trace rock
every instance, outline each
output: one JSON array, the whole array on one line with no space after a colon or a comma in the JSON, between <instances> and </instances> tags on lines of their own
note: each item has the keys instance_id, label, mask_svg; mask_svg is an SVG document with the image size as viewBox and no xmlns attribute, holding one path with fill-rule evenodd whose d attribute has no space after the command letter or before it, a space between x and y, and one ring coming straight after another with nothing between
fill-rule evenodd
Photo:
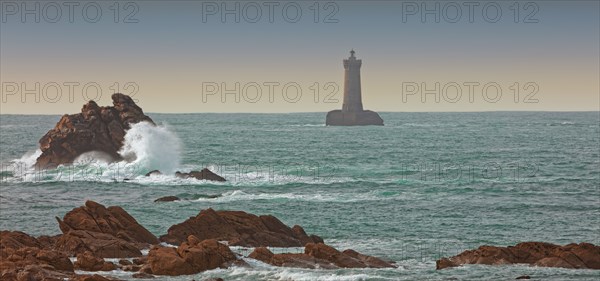
<instances>
[{"instance_id":1,"label":"rock","mask_svg":"<svg viewBox=\"0 0 600 281\"><path fill-rule=\"evenodd\" d=\"M13 268L2 270L0 274L0 280L16 280L20 281L39 280L58 281L63 280L67 280L75 274L66 272L56 271L46 265L40 265L30 264L17 268Z\"/></svg>"},{"instance_id":2,"label":"rock","mask_svg":"<svg viewBox=\"0 0 600 281\"><path fill-rule=\"evenodd\" d=\"M111 262L105 262L103 258L95 257L90 251L86 251L77 255L77 259L74 265L76 269L87 271L110 271L114 270L118 267Z\"/></svg>"},{"instance_id":3,"label":"rock","mask_svg":"<svg viewBox=\"0 0 600 281\"><path fill-rule=\"evenodd\" d=\"M17 249L13 248L4 248L2 251L2 258L0 258L0 270L1 280L60 280L69 277L74 274L73 265L68 257L64 254L57 251L25 246Z\"/></svg>"},{"instance_id":4,"label":"rock","mask_svg":"<svg viewBox=\"0 0 600 281\"><path fill-rule=\"evenodd\" d=\"M257 247L248 257L276 266L306 268L314 269L318 268L325 269L348 268L363 268L367 267L374 268L394 268L395 266L378 258L364 255L352 250L348 250L341 252L332 247L326 245L322 243L310 243L305 246L305 253L301 254L294 254L288 253L278 254L274 254L265 247Z\"/></svg>"},{"instance_id":5,"label":"rock","mask_svg":"<svg viewBox=\"0 0 600 281\"><path fill-rule=\"evenodd\" d=\"M25 233L18 231L0 231L0 253L4 253L4 249L17 249L25 247L30 247L41 248L42 246L40 242L35 238Z\"/></svg>"},{"instance_id":6,"label":"rock","mask_svg":"<svg viewBox=\"0 0 600 281\"><path fill-rule=\"evenodd\" d=\"M167 202L178 201L181 199L176 196L166 196L164 197L159 198L155 200L153 201L155 202Z\"/></svg>"},{"instance_id":7,"label":"rock","mask_svg":"<svg viewBox=\"0 0 600 281\"><path fill-rule=\"evenodd\" d=\"M131 265L134 264L130 261L125 259L121 259L118 261L119 265L125 266L127 265Z\"/></svg>"},{"instance_id":8,"label":"rock","mask_svg":"<svg viewBox=\"0 0 600 281\"><path fill-rule=\"evenodd\" d=\"M93 275L79 275L72 279L70 280L77 281L114 281L119 279L109 278L96 274Z\"/></svg>"},{"instance_id":9,"label":"rock","mask_svg":"<svg viewBox=\"0 0 600 281\"><path fill-rule=\"evenodd\" d=\"M144 257L136 258L132 259L133 264L138 265L143 265L147 263L147 256L142 256Z\"/></svg>"},{"instance_id":10,"label":"rock","mask_svg":"<svg viewBox=\"0 0 600 281\"><path fill-rule=\"evenodd\" d=\"M118 258L137 257L142 256L140 249L144 248L143 244L129 242L111 235L103 233L79 230L72 230L62 235L55 245L55 248L68 254L73 256L88 251L92 252L94 256L104 258Z\"/></svg>"},{"instance_id":11,"label":"rock","mask_svg":"<svg viewBox=\"0 0 600 281\"><path fill-rule=\"evenodd\" d=\"M153 275L141 272L139 272L132 275L133 278L144 279L153 279L154 277Z\"/></svg>"},{"instance_id":12,"label":"rock","mask_svg":"<svg viewBox=\"0 0 600 281\"><path fill-rule=\"evenodd\" d=\"M391 268L396 267L390 263L376 257L366 255L362 254L350 249L348 249L341 252L344 254L359 260L370 268Z\"/></svg>"},{"instance_id":13,"label":"rock","mask_svg":"<svg viewBox=\"0 0 600 281\"><path fill-rule=\"evenodd\" d=\"M154 175L161 175L162 173L158 170L155 170L151 171L145 174L146 177Z\"/></svg>"},{"instance_id":14,"label":"rock","mask_svg":"<svg viewBox=\"0 0 600 281\"><path fill-rule=\"evenodd\" d=\"M122 266L121 268L123 271L134 272L138 272L143 267L139 265L124 265L126 266Z\"/></svg>"},{"instance_id":15,"label":"rock","mask_svg":"<svg viewBox=\"0 0 600 281\"><path fill-rule=\"evenodd\" d=\"M174 174L178 177L183 178L194 178L200 180L204 180L217 181L224 182L227 180L226 179L214 173L208 169L206 168L205 168L200 171L192 171L188 173L182 173L178 171Z\"/></svg>"},{"instance_id":16,"label":"rock","mask_svg":"<svg viewBox=\"0 0 600 281\"><path fill-rule=\"evenodd\" d=\"M102 205L92 201L87 201L83 207L76 208L69 212L64 216L63 220L57 219L60 229L64 234L58 238L55 244L56 249L75 255L89 251L95 256L101 258L117 258L136 257L141 256L140 249L146 248L150 244L155 244L159 243L158 239L120 207L111 207L107 208Z\"/></svg>"},{"instance_id":17,"label":"rock","mask_svg":"<svg viewBox=\"0 0 600 281\"><path fill-rule=\"evenodd\" d=\"M600 269L600 247L589 243L571 244L563 246L541 242L526 242L507 247L482 246L475 250L468 250L450 258L442 258L436 262L436 269L441 269L458 266L465 264L484 264L488 265L509 264L527 264L544 267L582 268L593 269Z\"/></svg>"},{"instance_id":18,"label":"rock","mask_svg":"<svg viewBox=\"0 0 600 281\"><path fill-rule=\"evenodd\" d=\"M325 260L315 258L306 254L293 254L289 253L277 254L273 254L271 251L264 247L257 247L248 257L276 266L286 267L303 268L314 269L318 268L325 269L334 269L338 268L338 267Z\"/></svg>"},{"instance_id":19,"label":"rock","mask_svg":"<svg viewBox=\"0 0 600 281\"><path fill-rule=\"evenodd\" d=\"M123 209L117 206L107 207L93 201L86 201L85 206L76 208L67 213L62 220L58 219L60 229L64 234L72 230L81 230L109 234L115 237L120 238L126 241L131 242L151 244L155 244L159 242L157 238L145 228L139 224L136 220Z\"/></svg>"},{"instance_id":20,"label":"rock","mask_svg":"<svg viewBox=\"0 0 600 281\"><path fill-rule=\"evenodd\" d=\"M90 101L82 107L81 113L68 115L63 115L59 122L39 140L42 153L37 159L35 166L39 169L55 168L59 165L72 163L77 157L86 152L97 151L103 153L112 160L118 160L122 157L117 153L123 144L125 132L132 124L145 121L154 124L151 118L145 115L140 107L136 105L130 97L119 93L112 94L113 106L99 107L94 101Z\"/></svg>"},{"instance_id":21,"label":"rock","mask_svg":"<svg viewBox=\"0 0 600 281\"><path fill-rule=\"evenodd\" d=\"M523 279L531 279L531 277L527 275L523 275L518 277L517 276L516 280Z\"/></svg>"},{"instance_id":22,"label":"rock","mask_svg":"<svg viewBox=\"0 0 600 281\"><path fill-rule=\"evenodd\" d=\"M219 241L228 241L229 245L249 247L259 247L263 246L280 247L301 247L308 243L323 241L318 237L311 237L306 235L303 230L299 231L300 226L294 231L276 218L272 216L258 216L241 211L215 211L212 209L206 209L201 211L196 217L192 217L182 223L171 226L168 230L167 234L160 237L160 240L170 244L177 245L185 241L189 235L193 235L197 237L201 240L210 239L216 239Z\"/></svg>"},{"instance_id":23,"label":"rock","mask_svg":"<svg viewBox=\"0 0 600 281\"><path fill-rule=\"evenodd\" d=\"M231 263L237 260L236 256L227 246L220 243L216 240L210 239L199 242L198 238L191 236L187 242L183 242L177 249L170 247L156 247L150 250L148 257L148 261L153 275L168 275L173 276L193 274L208 270L219 268L226 268Z\"/></svg>"}]
</instances>

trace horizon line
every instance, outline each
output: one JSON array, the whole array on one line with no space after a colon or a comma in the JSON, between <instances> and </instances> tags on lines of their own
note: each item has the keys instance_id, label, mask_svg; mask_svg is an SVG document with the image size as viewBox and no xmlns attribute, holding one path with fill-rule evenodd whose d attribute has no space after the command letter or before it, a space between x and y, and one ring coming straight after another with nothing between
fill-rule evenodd
<instances>
[{"instance_id":1,"label":"horizon line","mask_svg":"<svg viewBox=\"0 0 600 281\"><path fill-rule=\"evenodd\" d=\"M509 113L511 112L528 113L600 113L600 109L598 110L498 110L476 111L375 111L379 113L500 113L504 112ZM300 111L296 112L144 112L144 114L170 114L174 115L179 114L297 114L320 113L326 114L328 111L325 112L321 111ZM81 113L77 112L75 113L0 113L0 116L5 115L22 115L49 116L60 116Z\"/></svg>"}]
</instances>

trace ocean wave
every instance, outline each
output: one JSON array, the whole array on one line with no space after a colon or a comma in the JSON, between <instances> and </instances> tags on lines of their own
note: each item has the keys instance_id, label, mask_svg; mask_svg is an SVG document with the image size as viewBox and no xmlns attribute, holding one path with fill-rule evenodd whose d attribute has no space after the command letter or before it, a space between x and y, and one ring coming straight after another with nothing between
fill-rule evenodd
<instances>
[{"instance_id":1,"label":"ocean wave","mask_svg":"<svg viewBox=\"0 0 600 281\"><path fill-rule=\"evenodd\" d=\"M347 203L365 201L400 200L406 199L409 195L402 193L395 193L392 195L389 193L378 191L366 192L359 194L350 194L342 192L333 192L326 194L321 194L311 193L307 194L297 193L251 193L240 190L235 190L222 193L221 196L201 197L190 201L201 202L226 203L240 201L255 201L259 200L274 201L282 200L283 201L295 201L318 202L326 202Z\"/></svg>"}]
</instances>

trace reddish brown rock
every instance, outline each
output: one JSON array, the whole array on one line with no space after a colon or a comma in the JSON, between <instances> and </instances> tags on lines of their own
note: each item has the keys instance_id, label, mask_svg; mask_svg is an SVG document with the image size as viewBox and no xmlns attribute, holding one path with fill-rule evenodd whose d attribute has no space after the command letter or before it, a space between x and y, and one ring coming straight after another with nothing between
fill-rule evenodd
<instances>
[{"instance_id":1,"label":"reddish brown rock","mask_svg":"<svg viewBox=\"0 0 600 281\"><path fill-rule=\"evenodd\" d=\"M66 214L63 220L57 218L60 228L63 233L55 242L55 248L68 253L74 255L88 251L92 252L94 256L101 258L115 258L136 257L141 256L140 249L146 248L151 244L156 244L159 242L157 238L141 225L131 216L120 207L107 207L92 201L87 201L83 207L76 208Z\"/></svg>"},{"instance_id":2,"label":"reddish brown rock","mask_svg":"<svg viewBox=\"0 0 600 281\"><path fill-rule=\"evenodd\" d=\"M347 249L342 252L344 254L356 259L360 261L366 265L370 268L386 268L395 267L394 265L390 263L379 258L362 254L355 251L351 249Z\"/></svg>"},{"instance_id":3,"label":"reddish brown rock","mask_svg":"<svg viewBox=\"0 0 600 281\"><path fill-rule=\"evenodd\" d=\"M2 252L8 248L13 249L17 249L25 247L34 247L41 248L42 245L40 243L37 239L25 233L18 231L0 231L0 251Z\"/></svg>"},{"instance_id":4,"label":"reddish brown rock","mask_svg":"<svg viewBox=\"0 0 600 281\"><path fill-rule=\"evenodd\" d=\"M178 171L174 174L178 177L183 178L194 178L200 180L204 180L217 181L224 182L227 180L226 179L214 173L208 169L206 168L205 168L200 171L192 171L188 173L182 173Z\"/></svg>"},{"instance_id":5,"label":"reddish brown rock","mask_svg":"<svg viewBox=\"0 0 600 281\"><path fill-rule=\"evenodd\" d=\"M97 274L93 274L95 275L78 275L71 279L73 281L118 281L119 279L105 277Z\"/></svg>"},{"instance_id":6,"label":"reddish brown rock","mask_svg":"<svg viewBox=\"0 0 600 281\"><path fill-rule=\"evenodd\" d=\"M571 244L563 246L541 242L526 242L511 246L506 247L486 246L482 246L475 250L468 250L450 258L442 258L436 262L436 269L441 269L458 266L466 264L484 264L488 265L509 264L527 264L545 267L580 268L595 269L600 269L600 247L589 243Z\"/></svg>"},{"instance_id":7,"label":"reddish brown rock","mask_svg":"<svg viewBox=\"0 0 600 281\"><path fill-rule=\"evenodd\" d=\"M114 270L118 267L111 262L105 262L103 258L95 257L92 252L86 250L86 252L78 254L76 262L73 264L76 269L87 271L110 271Z\"/></svg>"},{"instance_id":8,"label":"reddish brown rock","mask_svg":"<svg viewBox=\"0 0 600 281\"><path fill-rule=\"evenodd\" d=\"M139 224L136 220L123 209L117 206L106 207L93 201L86 201L84 206L76 208L67 213L62 220L58 219L60 229L64 233L74 230L81 230L108 234L129 242L155 244L159 242L157 238L145 228Z\"/></svg>"},{"instance_id":9,"label":"reddish brown rock","mask_svg":"<svg viewBox=\"0 0 600 281\"><path fill-rule=\"evenodd\" d=\"M307 236L303 229L297 225L295 232L276 218L272 216L258 216L240 211L215 211L211 208L200 212L196 217L192 217L182 223L170 227L167 234L160 237L161 241L176 245L186 240L189 235L193 235L197 237L201 240L210 239L215 239L221 241L228 241L229 245L252 247L270 246L273 247L303 247L306 243L319 242L323 240L316 236Z\"/></svg>"},{"instance_id":10,"label":"reddish brown rock","mask_svg":"<svg viewBox=\"0 0 600 281\"><path fill-rule=\"evenodd\" d=\"M2 280L61 280L73 274L73 265L66 255L57 251L44 250L38 248L25 246L17 249L11 248L5 248L3 252L4 257L0 259L0 274Z\"/></svg>"},{"instance_id":11,"label":"reddish brown rock","mask_svg":"<svg viewBox=\"0 0 600 281\"><path fill-rule=\"evenodd\" d=\"M315 258L306 254L297 254L291 253L273 254L271 251L264 247L257 247L248 257L276 266L286 267L305 268L314 269L318 268L327 269L334 269L338 268L338 267L325 260Z\"/></svg>"},{"instance_id":12,"label":"reddish brown rock","mask_svg":"<svg viewBox=\"0 0 600 281\"><path fill-rule=\"evenodd\" d=\"M153 279L154 277L153 275L141 272L139 272L132 275L133 278L144 279Z\"/></svg>"},{"instance_id":13,"label":"reddish brown rock","mask_svg":"<svg viewBox=\"0 0 600 281\"><path fill-rule=\"evenodd\" d=\"M247 257L259 260L272 265L288 267L309 268L313 269L318 268L325 269L348 268L363 268L367 267L374 268L393 268L393 265L375 257L364 255L352 250L348 250L341 252L334 248L321 243L310 243L305 246L305 253L301 254L284 253L282 254L274 254L265 247L258 247Z\"/></svg>"},{"instance_id":14,"label":"reddish brown rock","mask_svg":"<svg viewBox=\"0 0 600 281\"><path fill-rule=\"evenodd\" d=\"M210 239L199 242L198 238L190 236L187 242L182 243L178 248L166 247L156 247L150 250L148 257L148 264L153 275L168 275L173 276L195 274L207 270L218 268L225 268L238 259L234 254L227 246L220 243L216 240Z\"/></svg>"},{"instance_id":15,"label":"reddish brown rock","mask_svg":"<svg viewBox=\"0 0 600 281\"><path fill-rule=\"evenodd\" d=\"M94 256L102 258L118 258L137 257L142 256L140 249L144 247L144 244L129 242L111 235L103 233L79 230L72 230L64 234L63 234L55 244L55 248L66 253L73 256L88 251L92 252Z\"/></svg>"},{"instance_id":16,"label":"reddish brown rock","mask_svg":"<svg viewBox=\"0 0 600 281\"><path fill-rule=\"evenodd\" d=\"M117 151L122 147L126 130L130 128L130 124L146 121L154 124L151 118L145 115L140 107L127 95L117 93L112 95L113 106L99 107L94 101L90 101L82 107L81 113L68 115L63 115L55 127L46 133L39 141L42 154L37 158L36 167L40 169L53 168L61 164L72 163L77 157L86 152L95 151L103 152L114 161L121 158Z\"/></svg>"}]
</instances>

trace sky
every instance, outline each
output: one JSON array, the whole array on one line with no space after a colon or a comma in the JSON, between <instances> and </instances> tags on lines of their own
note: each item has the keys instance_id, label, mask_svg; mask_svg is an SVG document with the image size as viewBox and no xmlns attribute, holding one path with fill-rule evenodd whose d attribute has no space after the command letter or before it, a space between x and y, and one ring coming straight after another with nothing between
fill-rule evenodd
<instances>
[{"instance_id":1,"label":"sky","mask_svg":"<svg viewBox=\"0 0 600 281\"><path fill-rule=\"evenodd\" d=\"M120 1L117 6L114 1L1 1L0 5L0 50L1 114L59 114L80 112L82 104L93 98L100 105L111 105L110 95L115 92L130 94L146 112L168 113L237 112L270 113L301 112L324 112L342 107L344 70L342 62L353 48L362 63L361 73L364 109L388 112L482 111L600 111L600 1L342 1L225 1Z\"/></svg>"}]
</instances>

